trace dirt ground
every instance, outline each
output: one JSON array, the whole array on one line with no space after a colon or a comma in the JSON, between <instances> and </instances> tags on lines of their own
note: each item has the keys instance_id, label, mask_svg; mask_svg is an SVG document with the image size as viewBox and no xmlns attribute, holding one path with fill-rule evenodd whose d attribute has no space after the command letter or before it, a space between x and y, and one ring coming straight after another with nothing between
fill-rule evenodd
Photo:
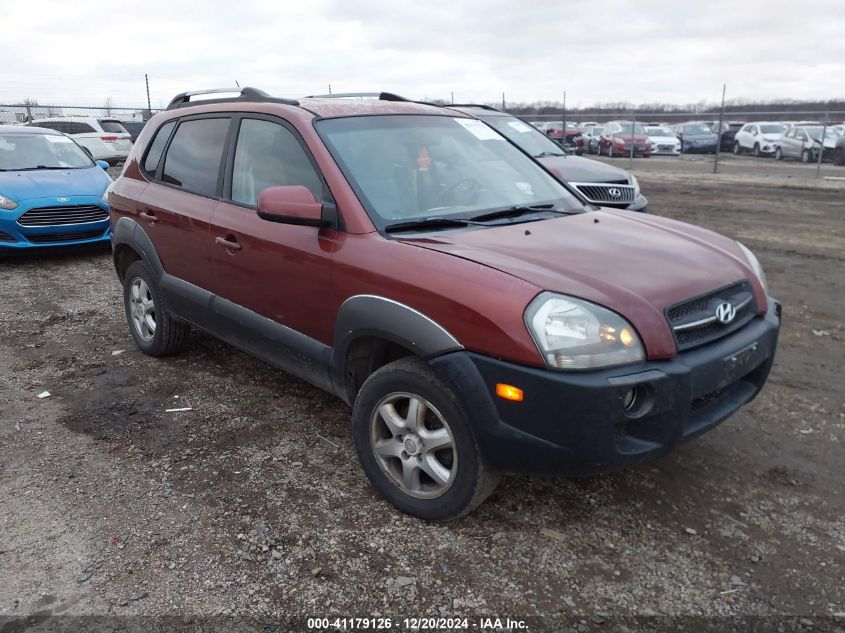
<instances>
[{"instance_id":1,"label":"dirt ground","mask_svg":"<svg viewBox=\"0 0 845 633\"><path fill-rule=\"evenodd\" d=\"M801 179L707 174L663 169L658 159L635 164L652 212L703 225L742 240L758 254L766 270L772 294L784 303L784 320L777 360L764 393L727 422L659 461L613 475L573 480L510 476L478 511L455 523L434 526L400 515L374 493L358 465L349 430L349 410L335 399L205 335L193 333L189 350L171 359L152 359L136 351L129 334L108 252L0 260L0 631L19 631L71 615L148 616L178 615L187 626L190 617L248 615L270 620L287 616L468 616L519 616L531 630L607 630L627 615L641 617L631 630L666 630L665 616L689 616L727 625L741 615L782 627L782 616L795 616L785 630L841 631L845 626L845 445L845 327L845 185ZM192 412L165 412L188 405Z\"/></svg>"}]
</instances>

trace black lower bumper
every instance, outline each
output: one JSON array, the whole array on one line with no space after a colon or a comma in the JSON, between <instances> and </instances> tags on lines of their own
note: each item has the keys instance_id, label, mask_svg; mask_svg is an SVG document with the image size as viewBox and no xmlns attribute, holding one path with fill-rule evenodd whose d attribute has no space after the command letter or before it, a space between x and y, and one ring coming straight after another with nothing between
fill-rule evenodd
<instances>
[{"instance_id":1,"label":"black lower bumper","mask_svg":"<svg viewBox=\"0 0 845 633\"><path fill-rule=\"evenodd\" d=\"M431 366L458 394L485 457L501 471L532 472L577 476L612 471L667 453L675 446L717 425L758 394L768 376L775 354L780 323L780 305L770 299L768 313L727 337L665 361L649 361L633 366L586 372L561 372L522 366L470 352L456 352L432 359ZM523 402L506 401L494 395L497 382L517 386L525 392ZM633 403L625 407L633 391Z\"/></svg>"}]
</instances>

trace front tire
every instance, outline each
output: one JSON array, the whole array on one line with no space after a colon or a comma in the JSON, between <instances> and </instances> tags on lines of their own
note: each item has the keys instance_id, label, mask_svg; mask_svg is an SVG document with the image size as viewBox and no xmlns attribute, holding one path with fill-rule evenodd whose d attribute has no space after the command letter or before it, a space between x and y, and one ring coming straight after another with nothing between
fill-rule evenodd
<instances>
[{"instance_id":1,"label":"front tire","mask_svg":"<svg viewBox=\"0 0 845 633\"><path fill-rule=\"evenodd\" d=\"M189 325L176 320L168 309L154 276L145 262L140 260L129 265L124 278L124 307L130 331L139 349L146 354L153 356L162 356L174 354L183 347L190 331Z\"/></svg>"},{"instance_id":2,"label":"front tire","mask_svg":"<svg viewBox=\"0 0 845 633\"><path fill-rule=\"evenodd\" d=\"M803 163L807 163L811 162L811 159L809 150L805 149L802 152L801 156L801 160Z\"/></svg>"},{"instance_id":3,"label":"front tire","mask_svg":"<svg viewBox=\"0 0 845 633\"><path fill-rule=\"evenodd\" d=\"M487 466L481 454L469 423L454 393L440 381L426 364L415 357L407 357L383 366L369 377L359 391L353 408L353 433L359 458L369 480L380 494L402 512L425 520L436 521L449 521L469 513L490 495L498 482L499 476Z\"/></svg>"},{"instance_id":4,"label":"front tire","mask_svg":"<svg viewBox=\"0 0 845 633\"><path fill-rule=\"evenodd\" d=\"M736 155L740 155L742 151L741 144L737 141L735 141L733 145L733 153Z\"/></svg>"},{"instance_id":5,"label":"front tire","mask_svg":"<svg viewBox=\"0 0 845 633\"><path fill-rule=\"evenodd\" d=\"M761 157L760 156L760 149L759 144L755 143L753 147L752 153L755 158Z\"/></svg>"},{"instance_id":6,"label":"front tire","mask_svg":"<svg viewBox=\"0 0 845 633\"><path fill-rule=\"evenodd\" d=\"M836 149L833 160L836 165L845 165L845 148L841 147Z\"/></svg>"},{"instance_id":7,"label":"front tire","mask_svg":"<svg viewBox=\"0 0 845 633\"><path fill-rule=\"evenodd\" d=\"M782 161L784 157L783 154L782 150L779 146L776 150L775 155L776 160L781 161Z\"/></svg>"}]
</instances>

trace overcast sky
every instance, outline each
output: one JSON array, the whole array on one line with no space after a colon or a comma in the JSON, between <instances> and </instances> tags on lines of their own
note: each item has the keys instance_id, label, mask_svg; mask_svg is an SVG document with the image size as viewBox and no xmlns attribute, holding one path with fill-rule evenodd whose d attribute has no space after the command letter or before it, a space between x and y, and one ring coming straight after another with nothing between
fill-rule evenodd
<instances>
[{"instance_id":1,"label":"overcast sky","mask_svg":"<svg viewBox=\"0 0 845 633\"><path fill-rule=\"evenodd\" d=\"M387 90L414 98L438 98L477 102L500 101L504 91L509 101L561 100L564 89L570 106L619 101L688 103L718 100L723 82L728 83L728 98L832 98L845 96L845 0L714 0L692 3L682 0L522 0L274 0L116 1L92 0L21 2L4 0L0 18L0 103L16 102L28 96L42 103L100 105L109 96L116 105L145 106L144 72L149 74L152 107L164 106L177 91L250 84L277 95L294 96L326 92L330 83L334 92Z\"/></svg>"}]
</instances>

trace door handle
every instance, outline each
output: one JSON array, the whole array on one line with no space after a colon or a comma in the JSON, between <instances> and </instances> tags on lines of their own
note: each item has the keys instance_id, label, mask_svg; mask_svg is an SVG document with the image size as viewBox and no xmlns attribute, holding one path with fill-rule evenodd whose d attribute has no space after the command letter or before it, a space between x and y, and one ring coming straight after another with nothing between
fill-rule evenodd
<instances>
[{"instance_id":1,"label":"door handle","mask_svg":"<svg viewBox=\"0 0 845 633\"><path fill-rule=\"evenodd\" d=\"M233 236L229 236L225 237L216 237L215 242L216 244L225 248L231 251L236 251L241 250L241 246Z\"/></svg>"},{"instance_id":2,"label":"door handle","mask_svg":"<svg viewBox=\"0 0 845 633\"><path fill-rule=\"evenodd\" d=\"M139 213L140 217L144 219L153 224L157 221L155 214L151 209L145 209Z\"/></svg>"}]
</instances>

